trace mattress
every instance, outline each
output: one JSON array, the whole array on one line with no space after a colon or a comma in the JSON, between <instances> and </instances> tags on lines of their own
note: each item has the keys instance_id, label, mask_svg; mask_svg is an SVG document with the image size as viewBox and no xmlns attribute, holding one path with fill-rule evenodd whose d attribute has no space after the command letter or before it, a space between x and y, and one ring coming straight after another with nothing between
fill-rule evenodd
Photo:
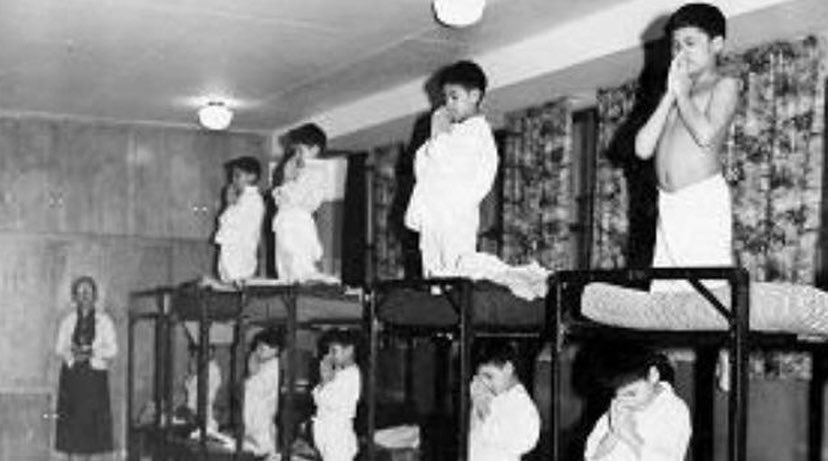
<instances>
[{"instance_id":1,"label":"mattress","mask_svg":"<svg viewBox=\"0 0 828 461\"><path fill-rule=\"evenodd\" d=\"M287 295L292 292L296 295L297 310L296 314L298 322L359 322L362 318L363 306L361 294L349 293L344 287L336 285L302 285L298 286L249 286L241 290L218 291L207 288L192 286L181 287L173 292L172 309L180 319L197 320L204 308L209 319L217 321L233 319L240 313L249 320L271 320L278 321L287 319Z\"/></svg>"},{"instance_id":2,"label":"mattress","mask_svg":"<svg viewBox=\"0 0 828 461\"><path fill-rule=\"evenodd\" d=\"M604 283L592 283L585 286L581 301L581 313L586 317L601 324L636 329L676 331L707 331L726 330L728 326L727 320L700 294L694 291L670 292L647 292ZM782 283L754 282L750 286L750 329L754 331L784 333L803 335L828 336L828 293L811 286ZM710 290L728 310L730 305L730 288L725 286Z\"/></svg>"},{"instance_id":3,"label":"mattress","mask_svg":"<svg viewBox=\"0 0 828 461\"><path fill-rule=\"evenodd\" d=\"M457 325L459 321L458 312L449 298L457 293L433 294L427 290L408 288L397 288L386 293L379 293L377 315L382 321L393 325L415 327L451 327ZM486 281L473 283L472 297L474 325L478 327L500 328L501 327L521 329L526 328L541 328L544 324L545 299L527 300L514 295L505 287Z\"/></svg>"}]
</instances>

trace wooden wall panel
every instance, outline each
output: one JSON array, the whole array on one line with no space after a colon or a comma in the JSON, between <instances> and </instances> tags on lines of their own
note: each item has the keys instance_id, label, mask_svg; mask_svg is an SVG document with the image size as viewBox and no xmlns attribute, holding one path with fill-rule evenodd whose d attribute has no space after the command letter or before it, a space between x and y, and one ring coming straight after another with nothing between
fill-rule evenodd
<instances>
[{"instance_id":1,"label":"wooden wall panel","mask_svg":"<svg viewBox=\"0 0 828 461\"><path fill-rule=\"evenodd\" d=\"M60 136L56 159L59 166L59 185L61 201L58 207L62 231L117 235L128 235L129 194L128 167L129 130L126 126L99 125L71 122L64 122L60 128Z\"/></svg>"},{"instance_id":2,"label":"wooden wall panel","mask_svg":"<svg viewBox=\"0 0 828 461\"><path fill-rule=\"evenodd\" d=\"M165 129L156 127L140 127L133 130L132 149L130 156L130 183L130 199L132 211L130 234L148 237L168 237L172 235L172 228L168 218L168 209L170 201L171 185L173 179L169 157L165 154L164 137Z\"/></svg>"},{"instance_id":3,"label":"wooden wall panel","mask_svg":"<svg viewBox=\"0 0 828 461\"><path fill-rule=\"evenodd\" d=\"M59 131L57 122L34 119L23 121L13 118L2 118L0 122L0 207L0 229L23 229L34 232L50 231L58 228L59 184L59 176L55 159Z\"/></svg>"}]
</instances>

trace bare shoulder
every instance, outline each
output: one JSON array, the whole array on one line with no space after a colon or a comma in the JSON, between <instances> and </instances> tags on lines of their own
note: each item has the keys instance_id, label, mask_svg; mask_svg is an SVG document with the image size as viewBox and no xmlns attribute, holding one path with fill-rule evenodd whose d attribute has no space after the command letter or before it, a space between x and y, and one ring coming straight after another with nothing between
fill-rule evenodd
<instances>
[{"instance_id":1,"label":"bare shoulder","mask_svg":"<svg viewBox=\"0 0 828 461\"><path fill-rule=\"evenodd\" d=\"M714 84L712 90L712 96L714 100L726 101L735 103L738 98L740 83L737 79L731 76L721 76Z\"/></svg>"}]
</instances>

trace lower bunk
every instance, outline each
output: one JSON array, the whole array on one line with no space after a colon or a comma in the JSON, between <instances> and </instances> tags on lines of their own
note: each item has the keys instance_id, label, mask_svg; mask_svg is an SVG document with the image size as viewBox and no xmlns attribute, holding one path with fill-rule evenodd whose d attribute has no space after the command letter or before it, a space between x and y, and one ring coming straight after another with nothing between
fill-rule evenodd
<instances>
[{"instance_id":1,"label":"lower bunk","mask_svg":"<svg viewBox=\"0 0 828 461\"><path fill-rule=\"evenodd\" d=\"M442 363L451 367L451 350L454 346L457 352L456 373L449 384L444 384L443 392L456 396L451 414L429 417L429 433L439 437L442 452L434 459L465 460L470 408L469 383L473 374L471 349L474 339L483 336L501 335L540 338L546 329L545 301L541 298L529 300L516 296L505 287L489 282L478 282L462 278L444 278L438 279L406 280L380 282L373 285L368 300L367 313L370 324L369 363L367 375L367 431L369 440L375 440L378 416L377 402L378 390L377 374L380 342L388 337L421 338L440 338L436 342L443 344ZM377 459L376 443L369 443L367 447L367 459Z\"/></svg>"},{"instance_id":2,"label":"lower bunk","mask_svg":"<svg viewBox=\"0 0 828 461\"><path fill-rule=\"evenodd\" d=\"M549 312L554 314L552 321L552 379L551 390L554 400L561 395L561 356L567 343L584 343L606 337L644 341L662 347L698 347L708 351L722 348L728 352L729 375L727 454L730 461L747 460L748 394L748 355L751 349L762 347L790 348L812 352L820 365L825 348L824 338L828 337L828 294L811 287L783 284L750 283L747 271L739 268L668 268L648 270L570 271L560 272L550 277ZM552 459L562 459L561 417L557 408L552 411ZM683 290L666 292L644 291L629 286L648 285L651 281L685 285ZM820 445L821 430L811 430L809 445L813 449ZM710 423L699 428L699 441L710 440ZM701 447L700 453L713 453L708 447ZM819 459L821 448L809 459ZM714 385L711 380L697 385ZM820 385L821 380L815 380L811 385ZM711 419L713 411L704 410ZM811 395L821 394L821 388Z\"/></svg>"}]
</instances>

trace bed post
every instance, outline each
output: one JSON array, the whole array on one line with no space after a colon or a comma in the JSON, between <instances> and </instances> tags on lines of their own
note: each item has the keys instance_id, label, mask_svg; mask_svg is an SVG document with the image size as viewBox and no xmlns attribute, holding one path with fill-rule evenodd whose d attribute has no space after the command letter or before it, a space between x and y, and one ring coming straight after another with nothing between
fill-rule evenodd
<instances>
[{"instance_id":1,"label":"bed post","mask_svg":"<svg viewBox=\"0 0 828 461\"><path fill-rule=\"evenodd\" d=\"M297 367L297 354L296 345L297 323L297 285L290 285L287 289L287 298L285 303L287 311L287 325L286 338L288 362L285 371L285 380L286 386L285 400L282 415L282 426L280 431L282 438L282 461L291 461L292 444L294 439L294 417L295 371Z\"/></svg>"},{"instance_id":2,"label":"bed post","mask_svg":"<svg viewBox=\"0 0 828 461\"><path fill-rule=\"evenodd\" d=\"M563 347L562 320L562 284L557 274L553 274L549 279L548 295L546 301L546 309L547 323L551 322L550 340L551 356L551 380L550 387L551 391L550 432L550 448L552 461L559 461L561 449L560 444L560 406L558 400L561 395L561 371L560 356Z\"/></svg>"},{"instance_id":3,"label":"bed post","mask_svg":"<svg viewBox=\"0 0 828 461\"><path fill-rule=\"evenodd\" d=\"M197 384L197 403L198 425L200 432L199 437L202 459L206 459L207 453L207 435L206 431L207 421L207 399L209 372L210 352L209 337L210 321L207 315L204 297L201 290L197 290L197 298L200 311L199 328L199 344L197 358L198 367Z\"/></svg>"},{"instance_id":4,"label":"bed post","mask_svg":"<svg viewBox=\"0 0 828 461\"><path fill-rule=\"evenodd\" d=\"M247 303L246 291L242 290L239 308L234 320L233 340L231 348L230 365L231 370L229 386L231 398L230 401L230 413L231 425L234 429L235 445L235 449L237 456L242 452L243 444L243 439L245 431L244 426L243 408L244 404L244 388L243 381L240 377L239 368L239 362L240 344L244 344L244 339L242 325L244 308ZM237 384L242 382L242 386ZM244 352L243 347L241 352Z\"/></svg>"},{"instance_id":5,"label":"bed post","mask_svg":"<svg viewBox=\"0 0 828 461\"><path fill-rule=\"evenodd\" d=\"M127 358L127 379L126 386L127 390L126 415L126 441L127 455L128 459L132 459L133 445L133 419L134 368L134 329L136 320L132 314L132 310L128 308ZM134 303L134 297L130 294L130 308Z\"/></svg>"},{"instance_id":6,"label":"bed post","mask_svg":"<svg viewBox=\"0 0 828 461\"><path fill-rule=\"evenodd\" d=\"M468 457L467 446L470 414L469 393L469 385L471 374L471 347L473 336L473 313L472 286L470 280L460 280L460 375L460 396L459 417L460 427L458 439L458 460L465 461Z\"/></svg>"},{"instance_id":7,"label":"bed post","mask_svg":"<svg viewBox=\"0 0 828 461\"><path fill-rule=\"evenodd\" d=\"M161 441L160 445L162 454L162 459L166 460L168 447L167 440L169 440L171 428L171 418L173 406L172 398L173 362L173 341L172 334L173 330L172 305L172 294L168 292L159 295L161 304L161 311L156 321L162 323L161 334L161 342L162 346L160 366L163 367L161 380L162 388L162 398L161 407L157 410L159 420L163 426ZM158 361L155 366L159 366Z\"/></svg>"},{"instance_id":8,"label":"bed post","mask_svg":"<svg viewBox=\"0 0 828 461\"><path fill-rule=\"evenodd\" d=\"M749 277L747 271L741 268L733 269L730 280L733 311L731 322L730 342L731 356L730 371L732 386L729 402L729 412L728 451L729 461L746 461L747 414L748 396L748 353L749 305Z\"/></svg>"},{"instance_id":9,"label":"bed post","mask_svg":"<svg viewBox=\"0 0 828 461\"><path fill-rule=\"evenodd\" d=\"M376 456L376 449L374 441L374 436L376 429L376 412L378 349L379 322L376 313L375 293L372 287L367 293L366 299L369 331L369 362L367 396L368 400L367 411L367 433L368 437L367 448L367 457L368 461L374 461Z\"/></svg>"}]
</instances>

